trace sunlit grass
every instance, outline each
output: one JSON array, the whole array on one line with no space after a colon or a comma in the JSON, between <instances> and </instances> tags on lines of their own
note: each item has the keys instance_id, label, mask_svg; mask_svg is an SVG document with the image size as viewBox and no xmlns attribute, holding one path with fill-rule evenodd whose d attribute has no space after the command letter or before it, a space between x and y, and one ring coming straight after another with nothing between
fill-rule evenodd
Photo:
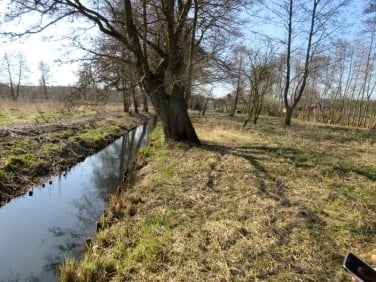
<instances>
[{"instance_id":1,"label":"sunlit grass","mask_svg":"<svg viewBox=\"0 0 376 282\"><path fill-rule=\"evenodd\" d=\"M259 124L242 128L242 116L231 117L209 112L206 118L194 116L194 123L203 145L199 147L164 142L160 126L153 135L150 146L140 151L139 158L143 165L134 186L111 198L109 206L101 220L106 228L99 232L94 246L75 270L77 275L84 269L91 269L91 261L95 261L98 271L94 270L93 277L99 273L104 280L164 281L345 281L350 278L341 268L343 256L350 249L367 260L376 250L374 237L376 233L375 178L376 161L375 138L366 130L329 127L296 121L290 129L283 128L281 120L273 118L261 118ZM68 274L73 270L67 267Z\"/></svg>"},{"instance_id":2,"label":"sunlit grass","mask_svg":"<svg viewBox=\"0 0 376 282\"><path fill-rule=\"evenodd\" d=\"M11 124L20 124L31 123L35 124L64 119L65 118L75 116L81 116L94 115L99 113L103 113L111 111L121 111L121 105L117 104L98 105L98 106L93 105L87 106L85 105L72 107L62 102L54 100L38 101L18 100L16 101L2 98L4 99L0 99L0 126L3 126Z\"/></svg>"},{"instance_id":3,"label":"sunlit grass","mask_svg":"<svg viewBox=\"0 0 376 282\"><path fill-rule=\"evenodd\" d=\"M31 122L35 123L56 118L62 117L62 113L64 112L64 104L56 101L30 102L32 101L14 101L6 99L1 99L0 126L5 125L17 123L24 123Z\"/></svg>"}]
</instances>

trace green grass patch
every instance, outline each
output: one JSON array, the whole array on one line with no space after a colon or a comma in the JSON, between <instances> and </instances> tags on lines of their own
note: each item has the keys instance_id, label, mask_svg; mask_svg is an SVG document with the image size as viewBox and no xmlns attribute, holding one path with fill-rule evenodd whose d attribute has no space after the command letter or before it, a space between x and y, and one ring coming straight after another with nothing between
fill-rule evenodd
<instances>
[{"instance_id":1,"label":"green grass patch","mask_svg":"<svg viewBox=\"0 0 376 282\"><path fill-rule=\"evenodd\" d=\"M137 237L129 238L136 243L130 247L124 252L127 256L126 260L128 266L136 265L141 263L143 266L151 271L155 271L166 261L167 255L166 251L171 243L171 226L172 220L176 215L171 211L162 211L147 217L139 224L139 232L136 233Z\"/></svg>"},{"instance_id":2,"label":"green grass patch","mask_svg":"<svg viewBox=\"0 0 376 282\"><path fill-rule=\"evenodd\" d=\"M228 203L226 203L224 207L227 211L228 212L234 212L238 209L238 205L236 203L232 202Z\"/></svg>"},{"instance_id":3,"label":"green grass patch","mask_svg":"<svg viewBox=\"0 0 376 282\"><path fill-rule=\"evenodd\" d=\"M119 127L115 125L108 125L108 126L97 128L99 129L91 129L84 131L86 132L81 132L76 135L68 137L68 140L72 141L84 146L90 146L102 141L105 140L111 136L117 135L115 134L119 131Z\"/></svg>"},{"instance_id":4,"label":"green grass patch","mask_svg":"<svg viewBox=\"0 0 376 282\"><path fill-rule=\"evenodd\" d=\"M104 132L97 130L90 130L90 131L83 133L80 134L80 135L72 137L73 142L77 142L82 145L90 144L94 144L99 141L104 139L105 135Z\"/></svg>"},{"instance_id":5,"label":"green grass patch","mask_svg":"<svg viewBox=\"0 0 376 282\"><path fill-rule=\"evenodd\" d=\"M159 123L156 128L151 132L149 140L150 145L140 149L137 155L141 158L146 158L158 161L161 165L158 168L161 174L163 179L169 179L173 176L175 172L175 168L178 162L169 159L169 150L172 148L173 144L169 144L164 142L163 132L162 128Z\"/></svg>"},{"instance_id":6,"label":"green grass patch","mask_svg":"<svg viewBox=\"0 0 376 282\"><path fill-rule=\"evenodd\" d=\"M151 145L141 148L137 153L138 157L144 159L166 158L168 150L168 145L164 142L163 141L163 131L161 126L159 122L155 129L150 133L149 138L149 144Z\"/></svg>"},{"instance_id":7,"label":"green grass patch","mask_svg":"<svg viewBox=\"0 0 376 282\"><path fill-rule=\"evenodd\" d=\"M41 148L42 154L47 156L50 155L56 155L65 156L63 155L67 153L67 148L65 144L59 144L50 143L46 144Z\"/></svg>"},{"instance_id":8,"label":"green grass patch","mask_svg":"<svg viewBox=\"0 0 376 282\"><path fill-rule=\"evenodd\" d=\"M12 156L8 157L7 162L4 168L5 171L8 172L12 172L14 173L18 171L23 167L29 166L33 166L36 164L37 160L35 156L30 154L21 154L23 155Z\"/></svg>"},{"instance_id":9,"label":"green grass patch","mask_svg":"<svg viewBox=\"0 0 376 282\"><path fill-rule=\"evenodd\" d=\"M152 152L152 150L150 146L145 146L147 147L140 148L140 149L137 154L138 154L138 156L146 158L149 158L151 156Z\"/></svg>"},{"instance_id":10,"label":"green grass patch","mask_svg":"<svg viewBox=\"0 0 376 282\"><path fill-rule=\"evenodd\" d=\"M69 130L66 130L58 134L58 137L62 139L67 139L72 136L76 135L78 130L71 129L67 129Z\"/></svg>"},{"instance_id":11,"label":"green grass patch","mask_svg":"<svg viewBox=\"0 0 376 282\"><path fill-rule=\"evenodd\" d=\"M68 167L81 160L88 155L102 148L119 136L126 133L127 128L131 128L145 121L141 117L132 117L120 111L120 106L114 109L112 104L100 107L78 107L74 109L64 109L64 105L52 100L44 103L26 103L22 101L5 101L1 100L0 125L6 125L10 129L5 131L0 141L0 149L2 153L0 159L1 182L0 199L0 205L5 203L8 198L20 194L27 189L29 184L36 182L42 177Z\"/></svg>"}]
</instances>

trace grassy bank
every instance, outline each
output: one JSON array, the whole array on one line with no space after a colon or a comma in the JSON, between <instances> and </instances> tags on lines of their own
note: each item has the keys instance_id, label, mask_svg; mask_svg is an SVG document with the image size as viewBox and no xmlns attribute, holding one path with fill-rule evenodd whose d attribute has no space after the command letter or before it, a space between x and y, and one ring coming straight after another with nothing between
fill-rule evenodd
<instances>
[{"instance_id":1,"label":"grassy bank","mask_svg":"<svg viewBox=\"0 0 376 282\"><path fill-rule=\"evenodd\" d=\"M139 155L139 163L144 166L137 172L138 182L111 198L109 207L101 219L103 229L97 233L93 246L89 247L81 262L67 261L62 268L62 281L285 281L347 281L350 277L340 268L345 251L352 250L368 261L371 253L376 253L376 185L376 153L375 136L366 130L325 126L306 123L297 123L290 129L283 129L279 119L263 118L257 126L243 129L241 120L216 115L203 118L194 118L195 126L204 145L200 147L164 143L160 127L153 133L150 146L142 150Z\"/></svg>"},{"instance_id":2,"label":"grassy bank","mask_svg":"<svg viewBox=\"0 0 376 282\"><path fill-rule=\"evenodd\" d=\"M31 186L49 175L65 170L87 156L101 149L115 139L146 120L149 116L137 115L130 116L113 107L83 108L78 108L74 111L62 111L58 106L54 107L48 103L44 103L38 106L33 107L23 104L15 104L0 113L0 124L4 124L0 128L0 149L2 153L0 157L0 206L14 197L25 192ZM44 109L43 113L39 111L42 107Z\"/></svg>"}]
</instances>

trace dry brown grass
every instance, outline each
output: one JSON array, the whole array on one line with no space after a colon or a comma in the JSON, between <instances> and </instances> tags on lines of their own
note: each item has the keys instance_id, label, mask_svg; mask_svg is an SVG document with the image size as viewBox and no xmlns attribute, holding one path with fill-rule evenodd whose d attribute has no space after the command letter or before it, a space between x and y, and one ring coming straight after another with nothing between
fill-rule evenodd
<instances>
[{"instance_id":1,"label":"dry brown grass","mask_svg":"<svg viewBox=\"0 0 376 282\"><path fill-rule=\"evenodd\" d=\"M375 138L366 131L340 128L328 128L312 124L300 123L288 130L284 130L276 119L262 119L259 126L243 129L239 120L218 116L195 119L196 128L204 145L200 147L191 147L179 144L163 144L160 131L155 133L149 148L143 150L139 156L148 163L138 173L138 182L119 196L114 196L102 220L106 228L98 233L96 243L79 266L74 266L70 263L66 269L70 275L75 271L74 279L85 281L94 278L101 281L347 281L350 277L340 268L345 251L352 250L367 260L376 250L375 234L376 228L375 182L376 164Z\"/></svg>"},{"instance_id":2,"label":"dry brown grass","mask_svg":"<svg viewBox=\"0 0 376 282\"><path fill-rule=\"evenodd\" d=\"M36 100L32 101L24 100L14 100L1 98L0 101L0 126L23 123L31 123L35 124L42 123L47 121L64 119L73 116L92 115L101 112L118 111L116 112L122 111L122 105L119 103L110 103L103 105L81 105L72 106L65 103L54 100Z\"/></svg>"},{"instance_id":3,"label":"dry brown grass","mask_svg":"<svg viewBox=\"0 0 376 282\"><path fill-rule=\"evenodd\" d=\"M64 104L56 101L17 101L6 99L1 99L0 112L0 125L6 125L18 123L24 123L37 122L38 120L43 121L43 118L49 119L53 115L55 116L60 113L64 111Z\"/></svg>"}]
</instances>

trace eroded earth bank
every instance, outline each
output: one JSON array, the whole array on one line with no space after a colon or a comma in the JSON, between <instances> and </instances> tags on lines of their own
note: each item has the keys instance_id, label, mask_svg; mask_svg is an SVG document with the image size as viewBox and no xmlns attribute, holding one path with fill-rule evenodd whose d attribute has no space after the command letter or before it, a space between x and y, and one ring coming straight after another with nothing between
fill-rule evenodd
<instances>
[{"instance_id":1,"label":"eroded earth bank","mask_svg":"<svg viewBox=\"0 0 376 282\"><path fill-rule=\"evenodd\" d=\"M122 135L144 122L152 116L148 114L126 114L120 111L112 111L103 113L98 112L81 116L73 116L64 118L13 124L0 127L0 206L9 201L16 196L24 193L31 186L37 184L50 175L63 171L109 144Z\"/></svg>"}]
</instances>

